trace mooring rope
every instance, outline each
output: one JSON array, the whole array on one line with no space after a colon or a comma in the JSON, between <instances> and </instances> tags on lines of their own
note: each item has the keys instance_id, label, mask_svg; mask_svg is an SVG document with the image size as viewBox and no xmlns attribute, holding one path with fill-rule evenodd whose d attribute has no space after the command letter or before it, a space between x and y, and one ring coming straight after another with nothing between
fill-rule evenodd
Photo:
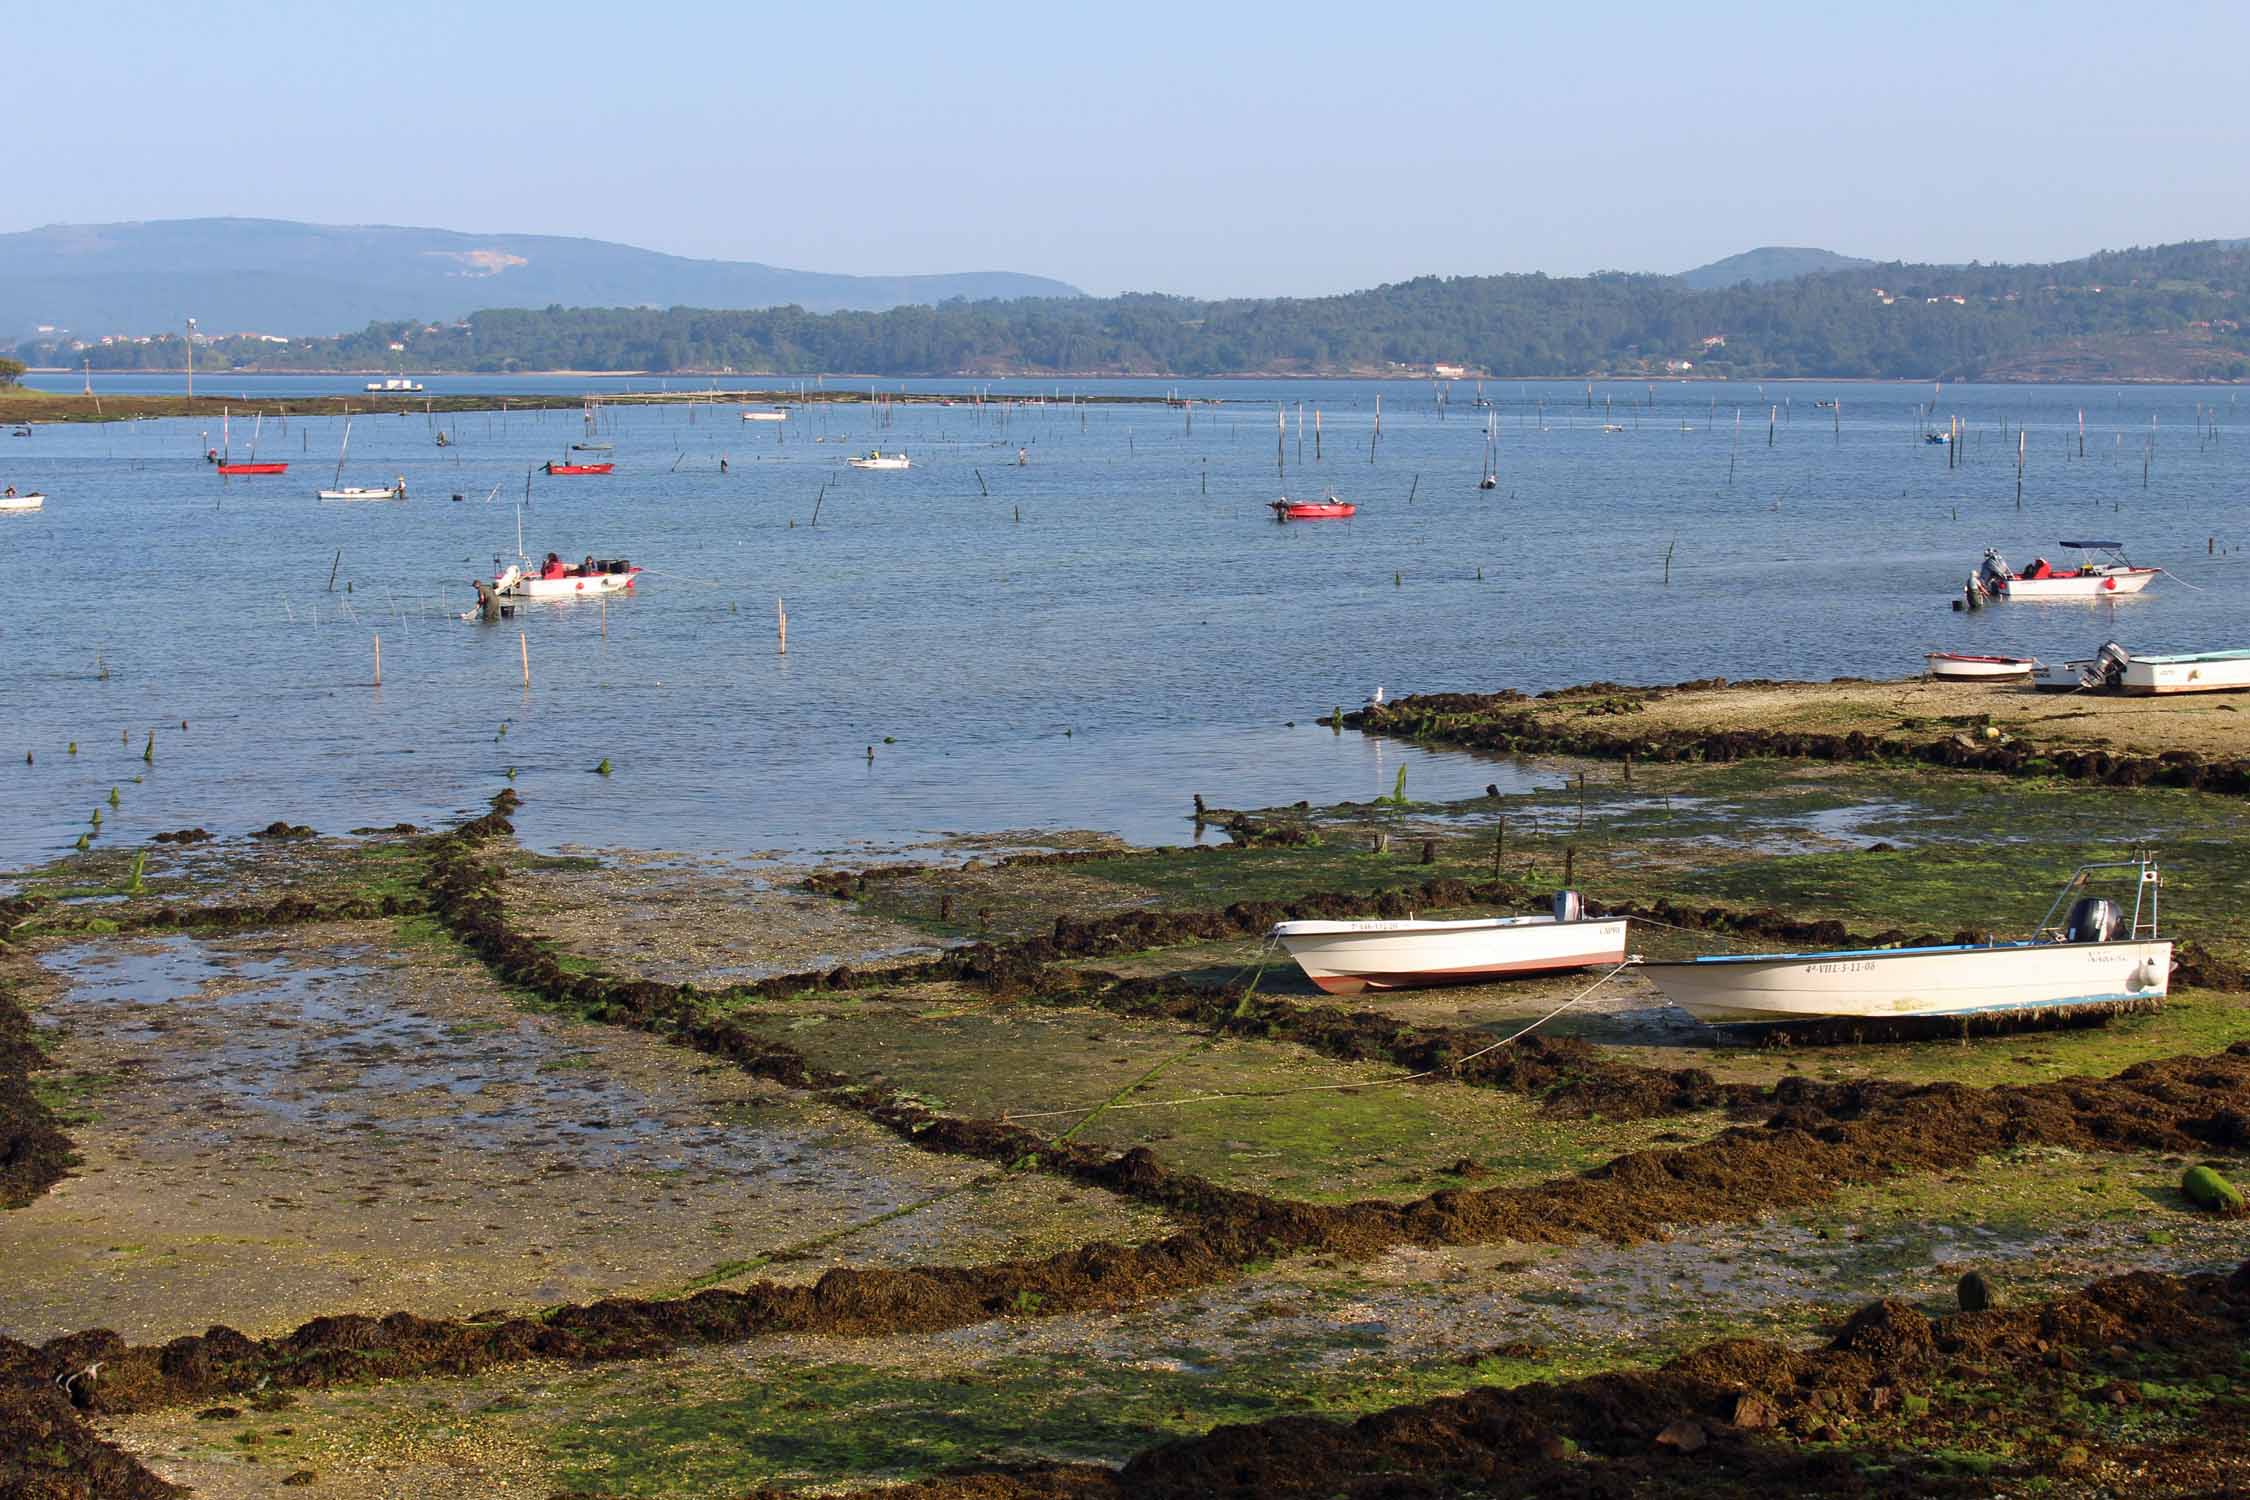
<instances>
[{"instance_id":1,"label":"mooring rope","mask_svg":"<svg viewBox=\"0 0 2250 1500\"><path fill-rule=\"evenodd\" d=\"M1307 1093L1349 1091L1415 1082L1458 1068L1520 1039L1591 996L1640 959L1630 956L1568 1000L1513 1033L1463 1057L1417 1072L1364 1082L1313 1084L1270 1090L1218 1091L1168 1100L1119 1103L1117 1094L1097 1105L1032 1112L1003 1112L1000 1119L1004 1123L1086 1113L1088 1120L1100 1112L1176 1107L1231 1099L1272 1099ZM1170 1067L1177 1057L1161 1065L1157 1071ZM1072 1129L1073 1133L1087 1122L1082 1120Z\"/></svg>"}]
</instances>

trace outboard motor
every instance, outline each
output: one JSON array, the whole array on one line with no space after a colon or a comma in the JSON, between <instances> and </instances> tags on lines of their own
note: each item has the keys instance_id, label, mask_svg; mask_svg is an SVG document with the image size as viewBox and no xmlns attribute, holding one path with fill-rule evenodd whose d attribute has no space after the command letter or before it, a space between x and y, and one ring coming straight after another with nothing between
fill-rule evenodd
<instances>
[{"instance_id":1,"label":"outboard motor","mask_svg":"<svg viewBox=\"0 0 2250 1500\"><path fill-rule=\"evenodd\" d=\"M2120 684L2129 659L2129 653L2115 641L2105 643L2098 651L2086 674L2093 679L2091 686L2110 688Z\"/></svg>"},{"instance_id":2,"label":"outboard motor","mask_svg":"<svg viewBox=\"0 0 2250 1500\"><path fill-rule=\"evenodd\" d=\"M2123 932L2124 914L2116 902L2106 898L2086 897L2072 903L2064 927L2065 941L2076 943L2103 943L2117 941Z\"/></svg>"},{"instance_id":3,"label":"outboard motor","mask_svg":"<svg viewBox=\"0 0 2250 1500\"><path fill-rule=\"evenodd\" d=\"M1585 920L1585 910L1583 898L1577 890L1565 889L1557 892L1552 899L1554 920L1559 923L1570 923Z\"/></svg>"},{"instance_id":4,"label":"outboard motor","mask_svg":"<svg viewBox=\"0 0 2250 1500\"><path fill-rule=\"evenodd\" d=\"M1996 597L2003 591L2003 585L2010 572L2006 559L1996 549L1986 548L1977 572L1979 587L1989 595Z\"/></svg>"}]
</instances>

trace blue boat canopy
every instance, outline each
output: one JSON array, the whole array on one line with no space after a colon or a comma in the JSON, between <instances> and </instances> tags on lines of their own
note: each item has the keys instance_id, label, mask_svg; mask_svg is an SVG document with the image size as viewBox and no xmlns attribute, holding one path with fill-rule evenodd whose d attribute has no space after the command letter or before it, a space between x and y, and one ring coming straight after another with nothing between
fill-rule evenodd
<instances>
[{"instance_id":1,"label":"blue boat canopy","mask_svg":"<svg viewBox=\"0 0 2250 1500\"><path fill-rule=\"evenodd\" d=\"M2120 550L2124 543L2117 541L2074 541L2066 540L2059 543L2062 547L2087 550Z\"/></svg>"}]
</instances>

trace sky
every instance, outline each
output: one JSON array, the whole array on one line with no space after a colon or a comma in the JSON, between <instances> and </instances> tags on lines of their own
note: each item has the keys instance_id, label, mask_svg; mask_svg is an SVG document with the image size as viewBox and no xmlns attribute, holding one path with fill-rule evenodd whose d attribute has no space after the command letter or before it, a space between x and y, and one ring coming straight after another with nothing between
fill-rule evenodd
<instances>
[{"instance_id":1,"label":"sky","mask_svg":"<svg viewBox=\"0 0 2250 1500\"><path fill-rule=\"evenodd\" d=\"M5 30L10 119L0 232L56 223L228 215L590 236L681 254L859 274L1006 269L1055 276L1098 294L1318 295L1426 275L1686 269L1759 244L1812 245L1885 260L2054 260L2134 244L2250 235L2250 112L2239 104L2250 4L1827 4L1375 5L804 5L391 0L354 4L86 3L11 7Z\"/></svg>"}]
</instances>

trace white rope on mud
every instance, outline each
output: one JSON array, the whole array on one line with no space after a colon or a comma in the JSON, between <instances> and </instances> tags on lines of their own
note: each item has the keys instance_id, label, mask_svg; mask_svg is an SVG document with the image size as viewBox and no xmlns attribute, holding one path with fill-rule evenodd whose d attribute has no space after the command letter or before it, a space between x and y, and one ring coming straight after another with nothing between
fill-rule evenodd
<instances>
[{"instance_id":1,"label":"white rope on mud","mask_svg":"<svg viewBox=\"0 0 2250 1500\"><path fill-rule=\"evenodd\" d=\"M1628 957L1568 1000L1513 1033L1463 1057L1418 1072L1364 1082L1313 1084L1273 1090L1220 1091L1168 1100L1119 1103L1113 1099L1102 1104L1033 1112L1003 1112L999 1119L1005 1123L1083 1113L1090 1118L1094 1113L1174 1107L1233 1099L1271 1099L1312 1092L1337 1092L1389 1086L1422 1080L1461 1067L1523 1037L1594 994L1622 972L1640 962L1637 957Z\"/></svg>"}]
</instances>

